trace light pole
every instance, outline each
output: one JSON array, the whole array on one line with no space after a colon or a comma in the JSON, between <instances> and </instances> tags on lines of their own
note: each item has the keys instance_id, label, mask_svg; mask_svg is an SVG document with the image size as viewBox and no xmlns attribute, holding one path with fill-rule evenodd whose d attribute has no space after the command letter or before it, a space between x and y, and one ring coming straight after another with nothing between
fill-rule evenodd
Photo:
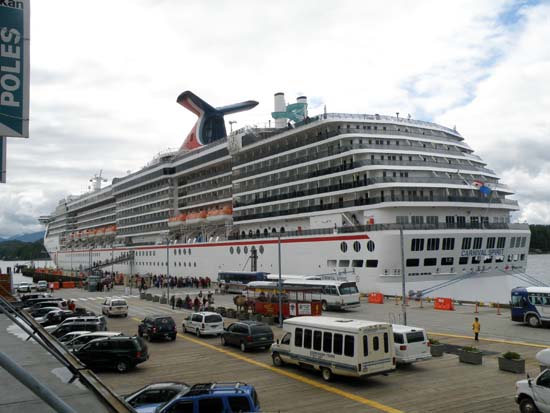
<instances>
[{"instance_id":1,"label":"light pole","mask_svg":"<svg viewBox=\"0 0 550 413\"><path fill-rule=\"evenodd\" d=\"M230 133L234 132L233 131L233 124L237 123L237 121L231 120L230 122L229 120L230 128Z\"/></svg>"},{"instance_id":2,"label":"light pole","mask_svg":"<svg viewBox=\"0 0 550 413\"><path fill-rule=\"evenodd\" d=\"M166 275L167 295L167 303L170 304L170 296L169 287L170 289L169 280L169 242L170 240L168 236L166 239Z\"/></svg>"},{"instance_id":3,"label":"light pole","mask_svg":"<svg viewBox=\"0 0 550 413\"><path fill-rule=\"evenodd\" d=\"M279 327L281 327L281 329L283 325L282 304L282 283L281 262L281 237L279 233L278 238L278 259L279 277L278 281L279 299Z\"/></svg>"},{"instance_id":4,"label":"light pole","mask_svg":"<svg viewBox=\"0 0 550 413\"><path fill-rule=\"evenodd\" d=\"M402 283L402 305L403 321L404 325L407 325L407 321L406 306L405 297L406 291L405 278L404 243L403 227L401 224L400 229L400 238L401 260Z\"/></svg>"}]
</instances>

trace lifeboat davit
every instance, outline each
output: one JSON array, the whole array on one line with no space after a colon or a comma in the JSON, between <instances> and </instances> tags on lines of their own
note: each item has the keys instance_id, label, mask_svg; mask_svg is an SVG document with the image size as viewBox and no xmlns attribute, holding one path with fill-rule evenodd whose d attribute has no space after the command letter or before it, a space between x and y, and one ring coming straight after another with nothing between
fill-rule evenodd
<instances>
[{"instance_id":1,"label":"lifeboat davit","mask_svg":"<svg viewBox=\"0 0 550 413\"><path fill-rule=\"evenodd\" d=\"M169 218L168 221L168 225L170 228L179 227L185 224L187 218L187 214L182 214L177 216Z\"/></svg>"},{"instance_id":2,"label":"lifeboat davit","mask_svg":"<svg viewBox=\"0 0 550 413\"><path fill-rule=\"evenodd\" d=\"M204 210L202 211L188 214L186 220L187 224L192 225L202 223L206 220L207 216L207 211Z\"/></svg>"},{"instance_id":3,"label":"lifeboat davit","mask_svg":"<svg viewBox=\"0 0 550 413\"><path fill-rule=\"evenodd\" d=\"M210 210L207 215L206 220L209 222L218 222L230 220L232 217L232 208L228 206L227 206L222 209Z\"/></svg>"}]
</instances>

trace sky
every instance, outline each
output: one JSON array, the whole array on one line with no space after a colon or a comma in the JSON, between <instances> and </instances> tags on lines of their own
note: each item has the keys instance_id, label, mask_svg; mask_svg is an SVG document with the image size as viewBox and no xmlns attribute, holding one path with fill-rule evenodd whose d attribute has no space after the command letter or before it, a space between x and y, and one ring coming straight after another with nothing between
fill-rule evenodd
<instances>
[{"instance_id":1,"label":"sky","mask_svg":"<svg viewBox=\"0 0 550 413\"><path fill-rule=\"evenodd\" d=\"M189 89L215 107L251 99L261 102L254 110L226 117L237 128L247 125L266 126L273 108L273 93L284 92L288 103L301 95L308 96L310 114L322 113L325 104L328 112L406 115L456 128L480 157L513 189L522 210L513 217L516 221L550 225L550 1L465 0L449 1L367 1L283 0L275 2L234 0L78 1L51 0L31 2L31 44L30 139L8 139L7 184L0 184L0 235L4 237L41 230L36 218L51 213L62 197L87 191L90 177L100 172L109 181L140 169L162 150L179 147L195 122L195 116L176 103L177 95Z\"/></svg>"}]
</instances>

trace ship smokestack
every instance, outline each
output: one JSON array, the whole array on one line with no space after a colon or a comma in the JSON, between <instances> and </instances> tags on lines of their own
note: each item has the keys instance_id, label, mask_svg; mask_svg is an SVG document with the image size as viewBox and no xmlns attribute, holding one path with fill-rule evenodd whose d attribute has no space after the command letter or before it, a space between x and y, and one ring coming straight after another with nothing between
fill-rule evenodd
<instances>
[{"instance_id":1,"label":"ship smokestack","mask_svg":"<svg viewBox=\"0 0 550 413\"><path fill-rule=\"evenodd\" d=\"M304 117L306 117L308 116L307 103L307 97L305 96L301 96L297 98L297 103L303 103L305 104L305 108Z\"/></svg>"},{"instance_id":2,"label":"ship smokestack","mask_svg":"<svg viewBox=\"0 0 550 413\"><path fill-rule=\"evenodd\" d=\"M286 110L286 105L284 95L285 94L281 92L274 94L274 112L285 112ZM282 119L275 119L275 128L282 128L286 127L286 123L287 123L285 119L281 118Z\"/></svg>"}]
</instances>

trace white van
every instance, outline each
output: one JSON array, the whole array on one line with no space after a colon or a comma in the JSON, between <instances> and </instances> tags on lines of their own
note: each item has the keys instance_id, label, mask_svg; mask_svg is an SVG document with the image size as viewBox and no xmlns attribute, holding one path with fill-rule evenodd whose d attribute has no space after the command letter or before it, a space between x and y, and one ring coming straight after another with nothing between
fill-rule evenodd
<instances>
[{"instance_id":1,"label":"white van","mask_svg":"<svg viewBox=\"0 0 550 413\"><path fill-rule=\"evenodd\" d=\"M392 324L396 359L398 364L408 364L423 360L431 359L430 345L425 330L421 328L409 326Z\"/></svg>"},{"instance_id":2,"label":"white van","mask_svg":"<svg viewBox=\"0 0 550 413\"><path fill-rule=\"evenodd\" d=\"M388 323L340 318L317 316L303 316L284 320L283 329L286 333L281 340L273 344L271 348L273 364L278 367L287 363L312 368L321 372L323 380L331 381L333 374L356 377L379 374L394 370L396 365L392 326Z\"/></svg>"}]
</instances>

